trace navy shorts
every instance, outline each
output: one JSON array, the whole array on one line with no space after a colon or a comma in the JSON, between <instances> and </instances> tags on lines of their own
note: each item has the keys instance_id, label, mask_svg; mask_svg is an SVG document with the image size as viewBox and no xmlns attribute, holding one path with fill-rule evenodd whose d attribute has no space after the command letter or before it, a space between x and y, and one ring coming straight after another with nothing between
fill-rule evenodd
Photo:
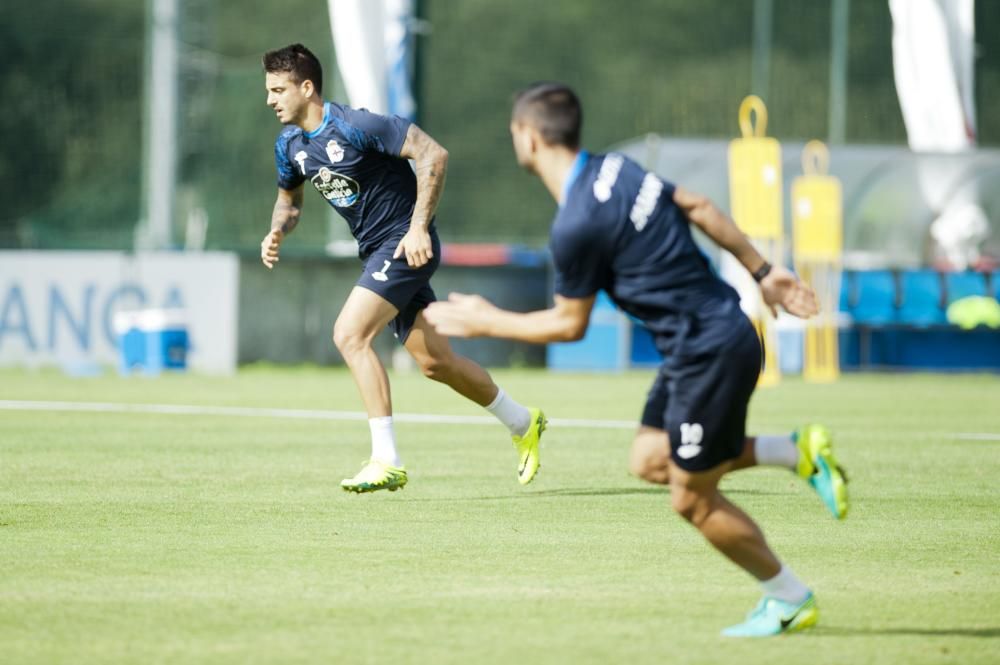
<instances>
[{"instance_id":1,"label":"navy shorts","mask_svg":"<svg viewBox=\"0 0 1000 665\"><path fill-rule=\"evenodd\" d=\"M428 263L418 268L410 267L404 255L394 260L393 255L402 237L401 235L386 241L364 260L361 277L357 280L357 285L374 292L392 304L400 313L388 324L400 342L404 344L420 311L436 300L435 294L430 285L430 279L439 265L441 253L440 242L436 232L432 228L431 233L433 257Z\"/></svg>"},{"instance_id":2,"label":"navy shorts","mask_svg":"<svg viewBox=\"0 0 1000 665\"><path fill-rule=\"evenodd\" d=\"M649 393L642 417L642 425L668 431L672 459L682 469L692 472L706 471L739 456L743 450L748 403L756 386L762 366L762 349L758 336L748 320L737 335L714 353L699 355L680 362L670 358L662 365Z\"/></svg>"}]
</instances>

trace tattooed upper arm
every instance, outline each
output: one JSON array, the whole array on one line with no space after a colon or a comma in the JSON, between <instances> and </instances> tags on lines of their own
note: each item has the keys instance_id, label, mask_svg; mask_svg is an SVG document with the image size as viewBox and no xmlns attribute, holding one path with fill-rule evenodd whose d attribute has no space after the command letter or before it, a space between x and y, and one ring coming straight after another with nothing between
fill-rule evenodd
<instances>
[{"instance_id":1,"label":"tattooed upper arm","mask_svg":"<svg viewBox=\"0 0 1000 665\"><path fill-rule=\"evenodd\" d=\"M412 159L419 162L430 156L447 158L447 151L436 141L419 127L415 124L411 124L407 132L406 138L400 151L400 156L407 159Z\"/></svg>"}]
</instances>

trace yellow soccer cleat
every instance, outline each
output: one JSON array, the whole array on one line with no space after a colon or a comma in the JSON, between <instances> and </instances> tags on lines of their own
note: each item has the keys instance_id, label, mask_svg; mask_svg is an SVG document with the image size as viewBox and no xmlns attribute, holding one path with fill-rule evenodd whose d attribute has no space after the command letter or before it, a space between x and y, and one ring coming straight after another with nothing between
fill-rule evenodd
<instances>
[{"instance_id":1,"label":"yellow soccer cleat","mask_svg":"<svg viewBox=\"0 0 1000 665\"><path fill-rule=\"evenodd\" d=\"M352 478L342 480L341 486L346 492L365 493L383 490L395 491L404 487L408 480L405 468L392 466L377 460L367 460L360 471Z\"/></svg>"},{"instance_id":2,"label":"yellow soccer cleat","mask_svg":"<svg viewBox=\"0 0 1000 665\"><path fill-rule=\"evenodd\" d=\"M807 481L814 489L835 518L841 520L846 517L848 510L847 478L843 468L837 463L832 451L832 438L828 429L820 425L809 425L798 431L794 437L799 450L798 475Z\"/></svg>"},{"instance_id":3,"label":"yellow soccer cleat","mask_svg":"<svg viewBox=\"0 0 1000 665\"><path fill-rule=\"evenodd\" d=\"M547 422L543 412L537 408L528 408L531 416L531 424L523 436L512 436L514 445L517 450L519 458L518 471L518 480L520 484L526 485L532 481L540 466L539 448L541 436L546 428Z\"/></svg>"}]
</instances>

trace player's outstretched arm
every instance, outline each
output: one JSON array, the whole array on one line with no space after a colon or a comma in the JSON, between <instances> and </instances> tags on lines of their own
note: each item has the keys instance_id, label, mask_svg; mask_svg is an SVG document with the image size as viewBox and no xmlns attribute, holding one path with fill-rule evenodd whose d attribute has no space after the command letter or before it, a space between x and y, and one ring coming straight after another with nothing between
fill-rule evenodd
<instances>
[{"instance_id":1,"label":"player's outstretched arm","mask_svg":"<svg viewBox=\"0 0 1000 665\"><path fill-rule=\"evenodd\" d=\"M419 267L427 263L433 256L432 243L428 229L444 188L448 162L448 152L432 138L416 125L410 125L400 153L401 157L414 160L417 183L417 196L409 230L399 244L394 254L394 259L405 255L409 265Z\"/></svg>"},{"instance_id":2,"label":"player's outstretched arm","mask_svg":"<svg viewBox=\"0 0 1000 665\"><path fill-rule=\"evenodd\" d=\"M271 229L261 244L261 260L268 269L272 269L279 260L279 248L283 238L295 228L300 218L303 200L303 188L301 185L292 191L279 188L277 197L272 214Z\"/></svg>"},{"instance_id":3,"label":"player's outstretched arm","mask_svg":"<svg viewBox=\"0 0 1000 665\"><path fill-rule=\"evenodd\" d=\"M514 312L498 308L480 296L451 293L447 301L441 301L430 304L423 312L428 322L441 334L454 337L497 337L533 343L564 342L580 340L586 331L595 296L583 298L566 298L556 294L553 308L525 313Z\"/></svg>"},{"instance_id":4,"label":"player's outstretched arm","mask_svg":"<svg viewBox=\"0 0 1000 665\"><path fill-rule=\"evenodd\" d=\"M724 213L709 199L703 195L677 187L674 193L674 202L683 210L689 221L697 226L717 244L734 255L749 272L753 273L766 263L764 259L730 217Z\"/></svg>"},{"instance_id":5,"label":"player's outstretched arm","mask_svg":"<svg viewBox=\"0 0 1000 665\"><path fill-rule=\"evenodd\" d=\"M759 282L765 303L776 316L776 306L780 306L791 314L805 319L818 313L818 304L814 291L787 269L781 266L770 266L730 217L717 208L711 200L702 195L677 187L674 193L674 201L684 212L687 218L721 247L734 255L741 263Z\"/></svg>"}]
</instances>

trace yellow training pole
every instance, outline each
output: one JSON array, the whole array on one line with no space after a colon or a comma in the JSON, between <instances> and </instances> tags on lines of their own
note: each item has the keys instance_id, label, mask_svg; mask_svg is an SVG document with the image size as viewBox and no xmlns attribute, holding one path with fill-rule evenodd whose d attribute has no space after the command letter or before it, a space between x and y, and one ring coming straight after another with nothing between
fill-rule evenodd
<instances>
[{"instance_id":1,"label":"yellow training pole","mask_svg":"<svg viewBox=\"0 0 1000 665\"><path fill-rule=\"evenodd\" d=\"M792 186L793 248L796 269L800 276L816 290L821 310L818 316L806 322L803 373L805 380L812 382L833 382L839 378L838 324L843 245L842 200L841 184L837 178L828 175L829 153L825 145L818 141L809 141L803 151L803 175L794 180Z\"/></svg>"},{"instance_id":2,"label":"yellow training pole","mask_svg":"<svg viewBox=\"0 0 1000 665\"><path fill-rule=\"evenodd\" d=\"M780 145L776 139L766 136L767 114L765 103L758 97L751 95L744 99L739 108L739 121L742 137L732 140L729 147L730 198L733 217L737 225L751 240L760 253L771 263L782 263L783 239L782 182ZM752 289L756 299L748 311L765 347L765 363L759 386L776 385L780 380L780 370L778 365L777 339L773 318L760 298L759 289ZM750 292L750 289L739 289L741 294Z\"/></svg>"}]
</instances>

